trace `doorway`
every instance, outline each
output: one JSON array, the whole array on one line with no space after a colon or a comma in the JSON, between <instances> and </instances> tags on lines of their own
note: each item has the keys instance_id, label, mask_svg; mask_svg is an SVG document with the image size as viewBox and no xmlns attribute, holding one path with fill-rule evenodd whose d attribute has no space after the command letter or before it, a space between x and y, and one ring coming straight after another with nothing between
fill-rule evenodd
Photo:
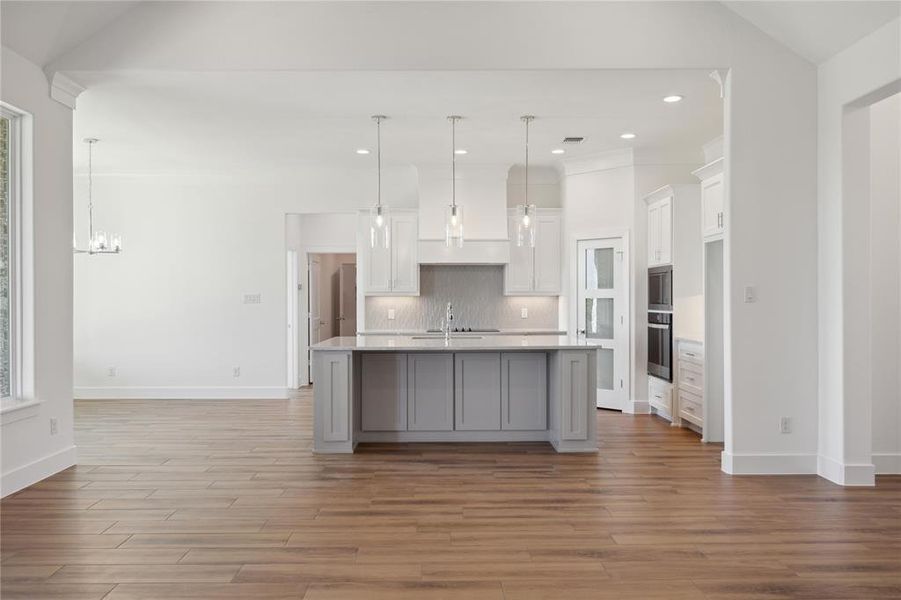
<instances>
[{"instance_id":1,"label":"doorway","mask_svg":"<svg viewBox=\"0 0 901 600\"><path fill-rule=\"evenodd\" d=\"M629 273L625 242L623 237L577 240L577 330L588 342L598 346L597 359L597 407L623 411L630 397L628 368L629 346Z\"/></svg>"},{"instance_id":2,"label":"doorway","mask_svg":"<svg viewBox=\"0 0 901 600\"><path fill-rule=\"evenodd\" d=\"M307 304L309 308L307 318L307 336L306 379L309 384L313 384L312 357L310 347L321 341L340 336L356 336L356 255L351 253L307 253Z\"/></svg>"}]
</instances>

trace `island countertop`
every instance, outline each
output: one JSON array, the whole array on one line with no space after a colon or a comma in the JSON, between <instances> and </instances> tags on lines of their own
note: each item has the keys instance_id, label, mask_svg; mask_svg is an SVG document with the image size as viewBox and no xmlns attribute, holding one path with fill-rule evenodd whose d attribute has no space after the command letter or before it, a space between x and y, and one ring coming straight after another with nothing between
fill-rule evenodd
<instances>
[{"instance_id":1,"label":"island countertop","mask_svg":"<svg viewBox=\"0 0 901 600\"><path fill-rule=\"evenodd\" d=\"M535 335L506 335L452 334L448 342L440 334L409 336L356 336L334 337L311 346L312 351L365 351L432 352L482 351L547 350L600 349L599 345L577 336Z\"/></svg>"}]
</instances>

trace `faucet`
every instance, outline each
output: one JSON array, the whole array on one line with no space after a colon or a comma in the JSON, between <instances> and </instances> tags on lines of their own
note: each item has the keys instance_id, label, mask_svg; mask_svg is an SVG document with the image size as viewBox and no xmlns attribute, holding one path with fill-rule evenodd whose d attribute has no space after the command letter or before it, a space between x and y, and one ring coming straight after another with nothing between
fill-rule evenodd
<instances>
[{"instance_id":1,"label":"faucet","mask_svg":"<svg viewBox=\"0 0 901 600\"><path fill-rule=\"evenodd\" d=\"M446 305L446 312L443 327L443 331L445 338L445 342L448 343L451 329L451 323L454 319L452 311L452 305L449 301Z\"/></svg>"}]
</instances>

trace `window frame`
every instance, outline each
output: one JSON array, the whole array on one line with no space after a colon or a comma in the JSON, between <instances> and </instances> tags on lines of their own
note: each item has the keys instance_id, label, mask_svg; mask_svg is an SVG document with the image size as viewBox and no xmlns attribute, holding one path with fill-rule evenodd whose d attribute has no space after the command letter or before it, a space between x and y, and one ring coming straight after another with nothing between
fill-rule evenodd
<instances>
[{"instance_id":1,"label":"window frame","mask_svg":"<svg viewBox=\"0 0 901 600\"><path fill-rule=\"evenodd\" d=\"M10 321L10 396L0 398L0 412L3 424L30 415L14 416L7 413L38 405L34 390L33 236L33 118L30 114L0 100L0 114L9 121L9 155L8 159L9 179L9 235L10 239L9 258Z\"/></svg>"}]
</instances>

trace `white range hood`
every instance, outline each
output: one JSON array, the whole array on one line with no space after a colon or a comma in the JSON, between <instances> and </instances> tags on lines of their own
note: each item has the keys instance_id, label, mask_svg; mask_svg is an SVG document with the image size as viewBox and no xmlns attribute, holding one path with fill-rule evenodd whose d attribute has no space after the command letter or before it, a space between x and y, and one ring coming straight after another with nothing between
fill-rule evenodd
<instances>
[{"instance_id":1,"label":"white range hood","mask_svg":"<svg viewBox=\"0 0 901 600\"><path fill-rule=\"evenodd\" d=\"M510 259L509 239L507 229L507 180L509 165L484 165L470 166L457 164L457 203L465 209L464 234L463 248L447 248L444 237L444 212L451 198L451 173L448 167L419 167L419 232L418 263L424 264L480 265L493 264L507 264Z\"/></svg>"}]
</instances>

